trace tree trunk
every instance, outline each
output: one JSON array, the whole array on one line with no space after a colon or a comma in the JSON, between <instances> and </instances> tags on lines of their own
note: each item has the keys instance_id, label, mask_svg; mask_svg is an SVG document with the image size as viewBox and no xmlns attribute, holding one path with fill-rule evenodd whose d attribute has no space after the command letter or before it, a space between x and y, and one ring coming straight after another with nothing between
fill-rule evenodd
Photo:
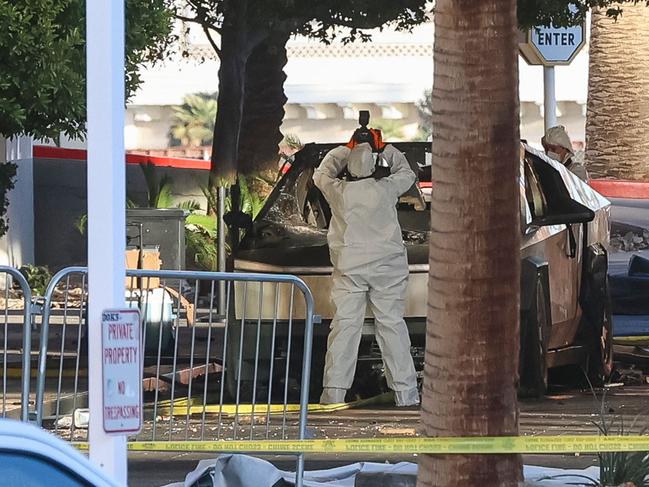
<instances>
[{"instance_id":1,"label":"tree trunk","mask_svg":"<svg viewBox=\"0 0 649 487\"><path fill-rule=\"evenodd\" d=\"M246 67L245 92L243 111L243 118L239 142L239 173L244 174L253 174L272 170L276 172L279 159L279 145L283 137L280 128L284 115L284 106L287 100L284 91L285 74L283 69L287 62L286 45L290 34L274 33L254 49L248 59Z\"/></svg>"},{"instance_id":2,"label":"tree trunk","mask_svg":"<svg viewBox=\"0 0 649 487\"><path fill-rule=\"evenodd\" d=\"M642 1L637 5L625 4L620 18L616 21L606 16L605 11L594 11L592 15L587 113L586 122L586 160L591 177L605 177L623 179L649 179L649 9Z\"/></svg>"},{"instance_id":3,"label":"tree trunk","mask_svg":"<svg viewBox=\"0 0 649 487\"><path fill-rule=\"evenodd\" d=\"M518 373L520 242L519 215L519 128L517 48L515 0L438 0L435 8L434 83L432 100L433 122L433 172L435 183L431 205L430 272L422 418L426 436L509 436L518 434L518 411L516 387ZM522 477L520 455L424 455L420 458L418 486L517 486Z\"/></svg>"},{"instance_id":4,"label":"tree trunk","mask_svg":"<svg viewBox=\"0 0 649 487\"><path fill-rule=\"evenodd\" d=\"M217 111L212 149L210 179L210 189L223 184L230 185L236 182L239 139L240 130L243 114L243 108L245 89L245 70L246 58L244 33L239 32L242 26L238 25L231 26L225 25L222 32L220 49L219 88L217 104Z\"/></svg>"}]
</instances>

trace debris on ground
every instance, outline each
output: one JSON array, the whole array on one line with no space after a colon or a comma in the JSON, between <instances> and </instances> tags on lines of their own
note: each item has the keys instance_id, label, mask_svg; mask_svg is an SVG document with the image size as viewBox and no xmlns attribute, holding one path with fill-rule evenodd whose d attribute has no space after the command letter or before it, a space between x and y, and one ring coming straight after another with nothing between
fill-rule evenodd
<instances>
[{"instance_id":1,"label":"debris on ground","mask_svg":"<svg viewBox=\"0 0 649 487\"><path fill-rule=\"evenodd\" d=\"M632 365L619 366L615 368L613 377L611 377L611 383L620 383L626 386L646 385L649 379L642 370L636 368L636 366L631 364Z\"/></svg>"},{"instance_id":2,"label":"debris on ground","mask_svg":"<svg viewBox=\"0 0 649 487\"><path fill-rule=\"evenodd\" d=\"M649 230L634 226L614 223L611 229L610 246L611 252L618 252L622 251L627 252L632 252L642 250L649 249Z\"/></svg>"},{"instance_id":3,"label":"debris on ground","mask_svg":"<svg viewBox=\"0 0 649 487\"><path fill-rule=\"evenodd\" d=\"M377 432L384 435L405 436L416 436L417 432L415 428L401 427L397 427L389 425L385 425L377 427Z\"/></svg>"},{"instance_id":4,"label":"debris on ground","mask_svg":"<svg viewBox=\"0 0 649 487\"><path fill-rule=\"evenodd\" d=\"M69 429L71 428L73 423L73 417L69 415L65 415L67 416L63 416L56 421L56 427L60 429Z\"/></svg>"}]
</instances>

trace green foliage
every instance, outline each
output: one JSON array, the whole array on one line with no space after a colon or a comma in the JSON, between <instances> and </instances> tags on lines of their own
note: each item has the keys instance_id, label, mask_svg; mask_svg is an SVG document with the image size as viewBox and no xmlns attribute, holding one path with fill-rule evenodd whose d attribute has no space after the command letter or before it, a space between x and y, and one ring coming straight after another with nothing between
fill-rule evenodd
<instances>
[{"instance_id":1,"label":"green foliage","mask_svg":"<svg viewBox=\"0 0 649 487\"><path fill-rule=\"evenodd\" d=\"M186 219L186 225L192 225L208 235L213 238L216 238L217 221L215 217L210 215L203 214L197 213L190 213Z\"/></svg>"},{"instance_id":2,"label":"green foliage","mask_svg":"<svg viewBox=\"0 0 649 487\"><path fill-rule=\"evenodd\" d=\"M217 227L217 218L212 214L201 213L201 208L199 203L195 201L187 201L177 206L187 210L191 213L185 219L186 247L186 254L195 267L205 270L216 270L218 265L218 253L216 245ZM152 208L169 208L173 206L171 195L173 191L173 180L166 175L158 178L156 166L151 165L140 165L147 182L147 198ZM261 195L250 188L250 180L240 175L239 182L241 190L241 211L249 214L254 218L263 207L264 199ZM206 186L202 184L201 189L208 202L208 208L217 209L216 195ZM231 199L228 195L225 202L225 211L231 211Z\"/></svg>"},{"instance_id":3,"label":"green foliage","mask_svg":"<svg viewBox=\"0 0 649 487\"><path fill-rule=\"evenodd\" d=\"M274 73L266 73L265 77L272 85L272 100L262 104L245 94L255 91L250 85L255 85L259 78L250 79L250 73L263 64L263 58L252 61L252 68L245 66L251 62L251 54L266 42L276 43L275 48L285 50L285 41L276 42L276 38L288 39L293 34L303 35L328 43L336 39L346 43L357 39L370 40L370 29L380 28L389 23L400 29L407 29L426 20L432 5L428 0L395 0L387 1L365 0L174 0L175 12L178 18L195 25L206 34L216 54L221 57L219 101L215 130L223 131L223 135L216 132L211 168L210 187L228 186L235 181L240 154L239 141L254 140L255 125L243 123L254 118L256 106L264 105L269 113L280 113L286 99L283 95L283 63L276 64ZM246 160L253 161L251 165L268 163L268 145L261 144L257 152L263 153L259 159L247 151ZM265 131L274 136L279 132L280 116ZM258 166L252 170L247 166L246 174L266 169ZM214 33L220 36L220 46L216 43Z\"/></svg>"},{"instance_id":4,"label":"green foliage","mask_svg":"<svg viewBox=\"0 0 649 487\"><path fill-rule=\"evenodd\" d=\"M520 27L527 28L538 25L547 25L551 23L556 26L563 26L576 25L583 22L589 9L594 8L606 9L608 16L616 17L623 14L623 3L634 4L645 3L649 6L649 1L641 0L518 0L518 20Z\"/></svg>"},{"instance_id":5,"label":"green foliage","mask_svg":"<svg viewBox=\"0 0 649 487\"><path fill-rule=\"evenodd\" d=\"M7 137L26 134L39 138L57 138L61 132L72 138L83 136L85 125L85 2L81 0L0 0L0 17L2 24L0 31L0 65L4 69L0 78L0 135ZM166 5L167 0L126 0L126 93L131 94L142 83L137 69L143 62L161 60L171 42L172 16Z\"/></svg>"},{"instance_id":6,"label":"green foliage","mask_svg":"<svg viewBox=\"0 0 649 487\"><path fill-rule=\"evenodd\" d=\"M201 207L199 202L195 200L188 200L182 202L177 205L178 208L186 210L192 212L201 210Z\"/></svg>"},{"instance_id":7,"label":"green foliage","mask_svg":"<svg viewBox=\"0 0 649 487\"><path fill-rule=\"evenodd\" d=\"M283 166L290 162L293 154L301 149L304 145L296 134L286 134L280 145L280 150L279 155L282 162ZM274 184L274 181L263 180L269 184ZM277 178L281 177L281 168L278 174Z\"/></svg>"},{"instance_id":8,"label":"green foliage","mask_svg":"<svg viewBox=\"0 0 649 487\"><path fill-rule=\"evenodd\" d=\"M383 141L404 141L403 123L399 120L385 119L378 119L371 123L372 127L381 130Z\"/></svg>"},{"instance_id":9,"label":"green foliage","mask_svg":"<svg viewBox=\"0 0 649 487\"><path fill-rule=\"evenodd\" d=\"M36 266L28 264L21 267L19 271L26 279L34 295L40 296L44 296L48 285L52 278L52 275L47 267L43 266Z\"/></svg>"},{"instance_id":10,"label":"green foliage","mask_svg":"<svg viewBox=\"0 0 649 487\"><path fill-rule=\"evenodd\" d=\"M83 213L75 220L74 225L78 232L82 235L86 234L85 233L88 222L88 215L87 213Z\"/></svg>"},{"instance_id":11,"label":"green foliage","mask_svg":"<svg viewBox=\"0 0 649 487\"><path fill-rule=\"evenodd\" d=\"M281 144L286 146L290 149L296 151L302 149L304 145L298 136L294 134L286 134Z\"/></svg>"},{"instance_id":12,"label":"green foliage","mask_svg":"<svg viewBox=\"0 0 649 487\"><path fill-rule=\"evenodd\" d=\"M156 168L151 162L146 164L140 164L147 188L147 202L149 208L169 208L173 206L173 198L172 193L173 187L171 177L167 174L162 175L159 179Z\"/></svg>"},{"instance_id":13,"label":"green foliage","mask_svg":"<svg viewBox=\"0 0 649 487\"><path fill-rule=\"evenodd\" d=\"M186 254L188 258L188 267L196 267L201 270L215 271L218 270L218 253L214 237L207 232L203 231L199 228L192 229L186 226Z\"/></svg>"},{"instance_id":14,"label":"green foliage","mask_svg":"<svg viewBox=\"0 0 649 487\"><path fill-rule=\"evenodd\" d=\"M173 4L176 15L183 20L195 23L203 30L220 32L224 26L243 25L256 34L250 39L258 42L272 32L283 32L307 36L328 43L335 39L345 43L357 40L370 40L370 34L368 30L384 26L389 23L399 30L409 30L415 25L425 22L432 7L431 0L392 0L388 1L366 0L195 0L189 2L184 0L174 0ZM245 20L232 18L243 12L246 16Z\"/></svg>"},{"instance_id":15,"label":"green foliage","mask_svg":"<svg viewBox=\"0 0 649 487\"><path fill-rule=\"evenodd\" d=\"M218 253L216 245L217 227L217 218L212 214L201 213L201 206L197 201L189 200L175 206L190 211L185 220L186 254L192 267L204 270L217 270L218 262ZM140 164L146 182L147 190L147 201L150 208L174 208L172 197L173 189L173 180L168 175L158 176L156 166L149 164ZM254 219L263 207L265 199L261 194L251 189L251 181L255 178L240 176L239 181L241 192L241 211L250 215ZM216 208L216 197L204 184L201 189L208 201L208 208ZM80 234L84 235L87 224L87 214L83 213L75 222L75 226ZM226 196L225 211L229 212L232 206L230 196ZM127 200L127 205L133 205L132 200Z\"/></svg>"},{"instance_id":16,"label":"green foliage","mask_svg":"<svg viewBox=\"0 0 649 487\"><path fill-rule=\"evenodd\" d=\"M243 176L238 177L241 195L241 211L250 215L254 219L263 207L265 200L258 192L254 192L250 190L249 182L247 178Z\"/></svg>"},{"instance_id":17,"label":"green foliage","mask_svg":"<svg viewBox=\"0 0 649 487\"><path fill-rule=\"evenodd\" d=\"M606 452L598 454L600 470L600 477L598 482L594 484L598 487L625 485L629 483L638 487L649 487L649 452ZM606 436L610 435L615 426L614 419L608 419L604 411L604 400L602 400L602 409L600 415L600 424L597 425L602 435ZM628 434L626 430L622 419L616 434L622 436ZM647 434L647 428L644 426L638 434L643 435Z\"/></svg>"},{"instance_id":18,"label":"green foliage","mask_svg":"<svg viewBox=\"0 0 649 487\"><path fill-rule=\"evenodd\" d=\"M0 237L4 236L8 229L8 221L5 217L9 205L8 194L14 187L14 182L17 170L17 166L12 163L0 164Z\"/></svg>"},{"instance_id":19,"label":"green foliage","mask_svg":"<svg viewBox=\"0 0 649 487\"><path fill-rule=\"evenodd\" d=\"M215 119L217 111L216 94L200 93L186 96L182 105L174 108L174 124L171 128L170 133L171 137L184 146L199 146L211 144L213 137Z\"/></svg>"},{"instance_id":20,"label":"green foliage","mask_svg":"<svg viewBox=\"0 0 649 487\"><path fill-rule=\"evenodd\" d=\"M561 480L567 477L583 479L581 481L569 485L580 485L590 487L608 487L621 486L649 487L649 452L604 452L597 454L599 465L599 479L595 479L589 476L572 474L560 475L555 475L539 479L540 480ZM615 418L607 413L606 390L599 400L600 404L599 421L592 421L602 436L616 435L623 436L630 434L626 428L622 417L617 428ZM645 436L649 430L646 426L631 434ZM589 380L590 388L595 400L598 399ZM635 426L634 420L629 430L633 431Z\"/></svg>"}]
</instances>

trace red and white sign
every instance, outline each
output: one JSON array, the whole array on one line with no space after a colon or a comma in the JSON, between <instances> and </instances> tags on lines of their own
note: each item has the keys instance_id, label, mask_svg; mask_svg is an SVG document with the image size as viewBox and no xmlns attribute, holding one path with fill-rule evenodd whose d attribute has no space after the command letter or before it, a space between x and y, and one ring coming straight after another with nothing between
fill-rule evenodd
<instances>
[{"instance_id":1,"label":"red and white sign","mask_svg":"<svg viewBox=\"0 0 649 487\"><path fill-rule=\"evenodd\" d=\"M142 349L140 335L141 328L139 311L132 309L106 310L102 312L102 364L103 392L103 428L106 433L137 433L141 430L143 413L142 400Z\"/></svg>"}]
</instances>

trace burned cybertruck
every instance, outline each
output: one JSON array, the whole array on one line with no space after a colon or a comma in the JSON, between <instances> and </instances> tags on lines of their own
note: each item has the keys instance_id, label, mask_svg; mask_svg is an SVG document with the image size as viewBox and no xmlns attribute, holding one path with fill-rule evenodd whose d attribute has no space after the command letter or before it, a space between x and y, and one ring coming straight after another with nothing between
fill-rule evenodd
<instances>
[{"instance_id":1,"label":"burned cybertruck","mask_svg":"<svg viewBox=\"0 0 649 487\"><path fill-rule=\"evenodd\" d=\"M586 371L591 380L600 381L611 371L611 323L607 284L607 249L609 234L609 202L557 162L525 144L521 144L520 206L522 239L520 390L527 395L541 395L547 390L549 369L570 366ZM235 255L234 265L235 271L292 274L299 276L308 284L315 298L315 311L323 321L315 327L310 395L317 397L321 384L327 333L335 310L330 298L332 266L330 262L326 236L331 213L326 200L312 182L313 172L324 156L335 144L309 144L296 154L293 163L275 187L262 210L248 229ZM430 192L435 190L430 163L430 143L394 143L404 153L420 179L399 202L398 213L407 250L410 274L405 317L411 335L412 351L418 370L422 369L425 333L428 271L428 238L430 234ZM368 311L359 353L356 386L369 383L367 375L381 369L380 353L374 339L372 319ZM264 322L268 323L274 312L280 324L288 319L288 297L284 296L278 309L264 311ZM245 363L254 350L246 345L256 339L245 334L241 378L246 378ZM297 362L288 369L300 371L301 352L290 355ZM236 311L238 319L244 310L242 301L237 299ZM227 345L232 349L239 349L239 333L233 333L237 342ZM261 341L271 333L268 325L261 333ZM273 333L286 333L286 327L278 326ZM293 333L299 335L300 326L293 323ZM300 336L291 343L302 343ZM296 301L297 308L304 305Z\"/></svg>"}]
</instances>

